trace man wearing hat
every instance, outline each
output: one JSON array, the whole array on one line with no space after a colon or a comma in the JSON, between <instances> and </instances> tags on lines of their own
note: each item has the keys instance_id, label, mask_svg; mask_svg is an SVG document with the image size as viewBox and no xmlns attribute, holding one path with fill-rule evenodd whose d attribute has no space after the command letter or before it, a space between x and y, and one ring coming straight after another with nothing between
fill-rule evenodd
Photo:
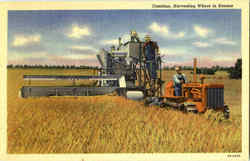
<instances>
[{"instance_id":1,"label":"man wearing hat","mask_svg":"<svg viewBox=\"0 0 250 161\"><path fill-rule=\"evenodd\" d=\"M173 77L174 86L174 90L175 96L181 96L182 94L182 84L187 83L187 80L185 74L184 75L181 71L181 67L177 66L176 68L175 66L176 73Z\"/></svg>"},{"instance_id":2,"label":"man wearing hat","mask_svg":"<svg viewBox=\"0 0 250 161\"><path fill-rule=\"evenodd\" d=\"M152 80L158 79L157 78L157 69L156 58L156 54L159 54L159 48L156 42L151 41L151 37L148 35L146 35L144 39L145 39L145 42L143 46L143 51L145 58L146 63L146 67Z\"/></svg>"},{"instance_id":3,"label":"man wearing hat","mask_svg":"<svg viewBox=\"0 0 250 161\"><path fill-rule=\"evenodd\" d=\"M138 36L136 31L135 30L131 30L130 33L131 38L131 42L140 42L140 40Z\"/></svg>"}]
</instances>

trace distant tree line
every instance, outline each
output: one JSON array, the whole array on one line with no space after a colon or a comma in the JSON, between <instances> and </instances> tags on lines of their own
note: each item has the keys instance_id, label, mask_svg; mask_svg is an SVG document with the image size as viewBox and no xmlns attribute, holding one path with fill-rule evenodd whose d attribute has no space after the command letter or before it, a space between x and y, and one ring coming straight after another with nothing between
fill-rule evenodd
<instances>
[{"instance_id":1,"label":"distant tree line","mask_svg":"<svg viewBox=\"0 0 250 161\"><path fill-rule=\"evenodd\" d=\"M225 71L229 73L229 77L232 79L241 79L242 77L242 60L240 57L236 62L234 66L228 67L218 66L220 65L209 67L211 68L205 67L203 67L197 68L197 74L204 74L213 75L216 73L214 72L221 71ZM182 70L193 70L193 67L191 66L182 66ZM175 69L174 65L173 67L166 66L165 68L164 66L164 70L173 70Z\"/></svg>"},{"instance_id":2,"label":"distant tree line","mask_svg":"<svg viewBox=\"0 0 250 161\"><path fill-rule=\"evenodd\" d=\"M197 74L206 74L211 75L215 74L216 71L227 71L231 70L232 67L226 67L218 66L219 65L208 68L210 67L202 67L198 68L197 66ZM193 70L193 67L191 66L182 66L182 70ZM169 66L163 68L166 70L173 70L176 68L174 67L167 67Z\"/></svg>"},{"instance_id":3,"label":"distant tree line","mask_svg":"<svg viewBox=\"0 0 250 161\"><path fill-rule=\"evenodd\" d=\"M242 77L242 59L240 58L239 60L238 58L234 66L230 67L226 67L220 66L219 65L210 67L211 68L205 67L197 68L197 74L206 74L211 75L215 74L216 71L225 71L229 73L229 77L232 79L241 79ZM21 65L16 65L11 64L7 65L7 68L18 68L27 69L31 68L50 69L99 69L99 67L95 66L86 66L82 65L78 66L72 65L25 65L27 64ZM185 70L193 70L193 67L191 66L182 66L182 69ZM164 67L164 70L174 70L175 67L171 67L168 66Z\"/></svg>"},{"instance_id":4,"label":"distant tree line","mask_svg":"<svg viewBox=\"0 0 250 161\"><path fill-rule=\"evenodd\" d=\"M7 65L7 68L19 68L26 69L35 68L40 69L38 68L43 69L97 69L100 67L94 66L88 66L80 65L82 66L68 65L25 65L27 64L21 65L16 65L11 64Z\"/></svg>"},{"instance_id":5,"label":"distant tree line","mask_svg":"<svg viewBox=\"0 0 250 161\"><path fill-rule=\"evenodd\" d=\"M228 72L229 72L230 75L229 76L230 78L235 79L241 79L242 77L242 59L240 58L241 59L237 59L237 60L234 67L231 67Z\"/></svg>"}]
</instances>

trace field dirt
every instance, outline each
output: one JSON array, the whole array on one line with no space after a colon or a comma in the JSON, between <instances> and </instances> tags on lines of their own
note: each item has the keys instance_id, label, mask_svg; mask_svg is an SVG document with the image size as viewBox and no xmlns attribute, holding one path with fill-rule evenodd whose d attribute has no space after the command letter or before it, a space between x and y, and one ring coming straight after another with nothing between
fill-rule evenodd
<instances>
[{"instance_id":1,"label":"field dirt","mask_svg":"<svg viewBox=\"0 0 250 161\"><path fill-rule=\"evenodd\" d=\"M190 113L186 114L179 111L169 110L155 106L151 107L145 107L142 102L127 100L122 97L114 96L69 97L54 98L30 98L24 99L18 97L18 91L24 85L28 84L21 79L24 74L63 74L67 75L72 74L94 74L94 71L52 69L54 70L36 69L8 69L7 106L8 118L7 122L8 130L8 153L110 153L164 153L211 152L241 152L242 143L241 136L242 127L241 100L241 80L230 80L225 72L219 72L212 76L207 76L206 82L220 82L225 84L225 102L228 104L231 111L231 116L229 120L218 121L209 116L214 116L213 112L209 111L204 114L194 114ZM163 71L163 77L167 81L171 79L175 71ZM192 77L189 71L184 71L190 81ZM60 82L64 85L71 84L71 82ZM40 82L41 85L46 82ZM50 83L54 85L59 83Z\"/></svg>"}]
</instances>

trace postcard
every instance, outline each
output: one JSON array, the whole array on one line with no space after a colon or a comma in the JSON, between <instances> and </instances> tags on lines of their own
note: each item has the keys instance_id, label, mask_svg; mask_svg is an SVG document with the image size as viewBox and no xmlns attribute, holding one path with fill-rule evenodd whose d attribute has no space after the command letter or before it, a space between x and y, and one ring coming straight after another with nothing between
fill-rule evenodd
<instances>
[{"instance_id":1,"label":"postcard","mask_svg":"<svg viewBox=\"0 0 250 161\"><path fill-rule=\"evenodd\" d=\"M59 2L1 2L0 6L1 50L1 138L1 160L64 160L81 161L104 160L248 160L249 154L249 2L233 0L219 1L124 1L118 2L113 1Z\"/></svg>"}]
</instances>

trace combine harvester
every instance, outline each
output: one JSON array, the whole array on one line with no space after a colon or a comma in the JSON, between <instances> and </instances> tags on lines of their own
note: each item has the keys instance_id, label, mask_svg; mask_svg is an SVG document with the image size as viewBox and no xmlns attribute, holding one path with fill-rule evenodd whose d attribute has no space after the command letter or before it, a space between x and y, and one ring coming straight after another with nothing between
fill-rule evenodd
<instances>
[{"instance_id":1,"label":"combine harvester","mask_svg":"<svg viewBox=\"0 0 250 161\"><path fill-rule=\"evenodd\" d=\"M185 111L204 112L208 109L212 109L222 111L227 119L229 116L229 109L224 103L224 84L204 84L204 77L201 77L201 83L197 82L196 77L196 58L194 62L194 73L193 82L183 84L182 96L174 96L173 82L166 83L166 87L162 87L164 83L162 80L162 75L161 58L158 54L155 59L155 63L157 67L157 78L152 79L150 72L147 67L144 53L143 52L143 46L145 42L140 40L135 31L131 32L131 40L123 44L121 42L121 38L118 39L119 45L116 47L113 45L109 51L102 49L100 53L96 55L101 67L98 71L99 75L24 75L23 79L30 82L38 80L41 81L73 80L73 86L23 86L20 90L21 97L25 98L29 97L70 96L88 96L103 95L115 92L117 95L124 96L129 99L140 100L145 100L146 104L151 105L168 106ZM78 80L94 80L98 82L95 87L76 86L74 82ZM165 89L163 94L162 89Z\"/></svg>"}]
</instances>

